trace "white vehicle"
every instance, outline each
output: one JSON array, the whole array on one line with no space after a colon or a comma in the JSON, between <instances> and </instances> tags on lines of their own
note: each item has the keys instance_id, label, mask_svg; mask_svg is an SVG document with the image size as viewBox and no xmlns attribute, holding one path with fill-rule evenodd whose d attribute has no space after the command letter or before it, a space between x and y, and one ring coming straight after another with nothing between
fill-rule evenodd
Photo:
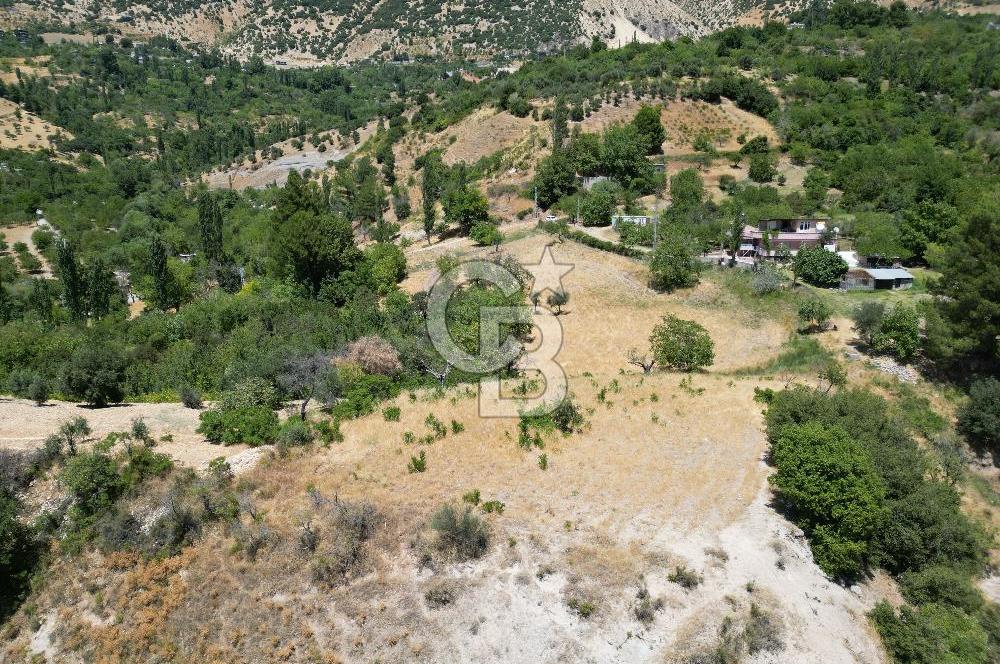
<instances>
[{"instance_id":1,"label":"white vehicle","mask_svg":"<svg viewBox=\"0 0 1000 664\"><path fill-rule=\"evenodd\" d=\"M551 222L553 222L557 220L557 219L556 215L552 214L548 214L546 217L546 221Z\"/></svg>"}]
</instances>

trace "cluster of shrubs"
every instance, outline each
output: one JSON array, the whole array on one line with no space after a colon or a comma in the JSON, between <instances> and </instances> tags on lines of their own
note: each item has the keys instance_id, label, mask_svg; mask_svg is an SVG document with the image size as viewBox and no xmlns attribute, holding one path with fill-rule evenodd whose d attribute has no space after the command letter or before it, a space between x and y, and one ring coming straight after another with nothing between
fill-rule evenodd
<instances>
[{"instance_id":1,"label":"cluster of shrubs","mask_svg":"<svg viewBox=\"0 0 1000 664\"><path fill-rule=\"evenodd\" d=\"M531 411L520 414L518 426L519 430L518 445L527 451L534 447L544 448L543 435L556 430L567 436L583 429L585 422L582 411L575 401L572 395L568 395L552 408L541 406Z\"/></svg>"},{"instance_id":2,"label":"cluster of shrubs","mask_svg":"<svg viewBox=\"0 0 1000 664\"><path fill-rule=\"evenodd\" d=\"M874 352L894 355L904 361L912 358L920 348L920 318L916 309L911 305L901 302L888 309L882 302L869 301L862 304L854 311L852 317L859 336Z\"/></svg>"},{"instance_id":3,"label":"cluster of shrubs","mask_svg":"<svg viewBox=\"0 0 1000 664\"><path fill-rule=\"evenodd\" d=\"M986 661L987 630L996 627L996 613L984 609L970 578L982 572L986 563L987 537L980 527L962 513L960 496L951 479L939 469L937 459L917 445L881 397L864 390L844 390L831 394L799 386L776 393L768 406L767 419L771 463L777 468L771 479L779 503L808 536L815 561L831 577L850 581L879 566L899 578L905 597L916 606L896 612L888 604L880 604L871 616L889 650L901 662Z\"/></svg>"}]
</instances>

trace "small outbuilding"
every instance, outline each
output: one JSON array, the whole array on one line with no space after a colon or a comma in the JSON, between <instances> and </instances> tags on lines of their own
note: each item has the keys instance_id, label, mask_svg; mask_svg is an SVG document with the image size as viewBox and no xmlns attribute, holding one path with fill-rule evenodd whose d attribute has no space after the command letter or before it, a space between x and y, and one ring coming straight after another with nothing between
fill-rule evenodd
<instances>
[{"instance_id":1,"label":"small outbuilding","mask_svg":"<svg viewBox=\"0 0 1000 664\"><path fill-rule=\"evenodd\" d=\"M907 289L913 286L913 275L903 268L864 268L856 267L848 270L842 279L840 288L844 290L888 290Z\"/></svg>"},{"instance_id":2,"label":"small outbuilding","mask_svg":"<svg viewBox=\"0 0 1000 664\"><path fill-rule=\"evenodd\" d=\"M631 224L637 226L645 226L648 224L652 223L652 217L645 215L616 215L612 215L612 227L616 228L621 224Z\"/></svg>"}]
</instances>

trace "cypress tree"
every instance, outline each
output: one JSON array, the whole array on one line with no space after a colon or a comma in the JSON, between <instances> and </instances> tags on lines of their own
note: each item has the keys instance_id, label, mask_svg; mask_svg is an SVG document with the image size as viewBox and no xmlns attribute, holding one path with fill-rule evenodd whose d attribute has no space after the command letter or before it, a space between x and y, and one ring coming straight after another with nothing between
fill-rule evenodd
<instances>
[{"instance_id":1,"label":"cypress tree","mask_svg":"<svg viewBox=\"0 0 1000 664\"><path fill-rule=\"evenodd\" d=\"M201 195L198 204L198 218L200 238L204 254L207 260L221 263L223 255L223 221L221 211L215 198L211 193L206 192Z\"/></svg>"},{"instance_id":2,"label":"cypress tree","mask_svg":"<svg viewBox=\"0 0 1000 664\"><path fill-rule=\"evenodd\" d=\"M80 320L86 317L86 285L81 274L80 266L76 259L75 252L68 241L63 240L57 243L57 266L58 274L63 286L63 301L71 316L75 320Z\"/></svg>"},{"instance_id":3,"label":"cypress tree","mask_svg":"<svg viewBox=\"0 0 1000 664\"><path fill-rule=\"evenodd\" d=\"M117 289L113 274L107 267L102 259L98 256L90 266L88 277L88 300L90 315L95 318L102 318L111 312L113 300Z\"/></svg>"}]
</instances>

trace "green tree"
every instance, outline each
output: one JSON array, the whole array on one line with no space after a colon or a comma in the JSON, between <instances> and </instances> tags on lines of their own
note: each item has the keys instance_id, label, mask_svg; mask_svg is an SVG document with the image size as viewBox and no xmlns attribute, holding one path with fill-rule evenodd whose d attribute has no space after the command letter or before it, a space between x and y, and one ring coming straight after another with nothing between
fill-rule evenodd
<instances>
[{"instance_id":1,"label":"green tree","mask_svg":"<svg viewBox=\"0 0 1000 664\"><path fill-rule=\"evenodd\" d=\"M499 230L495 224L486 222L478 224L471 229L470 238L481 246L496 246L502 243L503 237Z\"/></svg>"},{"instance_id":2,"label":"green tree","mask_svg":"<svg viewBox=\"0 0 1000 664\"><path fill-rule=\"evenodd\" d=\"M876 332L872 335L871 344L872 348L878 352L885 353L890 353L902 360L909 360L916 354L920 344L920 334L919 315L913 306L903 303L898 303L885 314Z\"/></svg>"},{"instance_id":3,"label":"green tree","mask_svg":"<svg viewBox=\"0 0 1000 664\"><path fill-rule=\"evenodd\" d=\"M701 206L705 198L704 184L701 177L695 169L689 168L680 171L670 178L670 194L673 207L684 212Z\"/></svg>"},{"instance_id":4,"label":"green tree","mask_svg":"<svg viewBox=\"0 0 1000 664\"><path fill-rule=\"evenodd\" d=\"M559 96L556 100L552 115L552 147L553 151L561 151L568 136L568 109L564 97Z\"/></svg>"},{"instance_id":5,"label":"green tree","mask_svg":"<svg viewBox=\"0 0 1000 664\"><path fill-rule=\"evenodd\" d=\"M442 161L439 152L432 151L422 157L422 176L421 185L423 220L423 228L429 245L430 237L437 222L437 215L436 204L440 197L443 184L445 166Z\"/></svg>"},{"instance_id":6,"label":"green tree","mask_svg":"<svg viewBox=\"0 0 1000 664\"><path fill-rule=\"evenodd\" d=\"M221 210L215 197L212 193L207 191L202 193L198 200L198 228L203 253L207 260L219 263L223 262L223 219Z\"/></svg>"},{"instance_id":7,"label":"green tree","mask_svg":"<svg viewBox=\"0 0 1000 664\"><path fill-rule=\"evenodd\" d=\"M103 407L111 403L121 402L124 397L125 359L119 350L109 343L92 340L82 344L75 350L68 363L62 379L62 390L72 398L81 400L96 407Z\"/></svg>"},{"instance_id":8,"label":"green tree","mask_svg":"<svg viewBox=\"0 0 1000 664\"><path fill-rule=\"evenodd\" d=\"M442 203L446 223L457 225L463 235L468 235L474 226L489 221L489 204L484 195L476 188L467 185L462 187L449 189L443 196Z\"/></svg>"},{"instance_id":9,"label":"green tree","mask_svg":"<svg viewBox=\"0 0 1000 664\"><path fill-rule=\"evenodd\" d=\"M607 175L621 184L625 188L639 189L644 187L643 183L651 180L654 173L653 165L646 159L646 141L632 124L610 126L604 133L602 144L602 166Z\"/></svg>"},{"instance_id":10,"label":"green tree","mask_svg":"<svg viewBox=\"0 0 1000 664\"><path fill-rule=\"evenodd\" d=\"M832 311L828 304L819 297L807 299L799 306L797 315L803 329L808 330L824 330L829 322Z\"/></svg>"},{"instance_id":11,"label":"green tree","mask_svg":"<svg viewBox=\"0 0 1000 664\"><path fill-rule=\"evenodd\" d=\"M364 252L365 259L372 277L375 291L380 295L386 295L396 288L397 284L406 278L407 272L406 258L401 249L392 243L378 243L367 248Z\"/></svg>"},{"instance_id":12,"label":"green tree","mask_svg":"<svg viewBox=\"0 0 1000 664\"><path fill-rule=\"evenodd\" d=\"M88 309L92 317L99 319L109 314L113 309L119 296L119 291L113 274L106 266L103 259L98 256L92 260L88 272L89 276L87 280L88 290L87 295Z\"/></svg>"},{"instance_id":13,"label":"green tree","mask_svg":"<svg viewBox=\"0 0 1000 664\"><path fill-rule=\"evenodd\" d=\"M676 289L694 286L698 281L701 264L697 258L691 242L681 231L674 229L668 229L664 233L654 251L650 264L650 285L657 290L671 292Z\"/></svg>"},{"instance_id":14,"label":"green tree","mask_svg":"<svg viewBox=\"0 0 1000 664\"><path fill-rule=\"evenodd\" d=\"M810 536L810 542L815 560L826 573L836 578L854 579L866 570L874 554L871 544L887 516L885 487L868 451L862 443L842 429L813 422L786 426L772 442L770 459L777 470L770 480L778 493L780 501L789 507L794 521Z\"/></svg>"},{"instance_id":15,"label":"green tree","mask_svg":"<svg viewBox=\"0 0 1000 664\"><path fill-rule=\"evenodd\" d=\"M152 297L148 298L151 305L164 311L177 308L181 305L180 286L168 263L167 248L160 236L156 234L151 241L148 270L152 281Z\"/></svg>"},{"instance_id":16,"label":"green tree","mask_svg":"<svg viewBox=\"0 0 1000 664\"><path fill-rule=\"evenodd\" d=\"M600 137L594 133L583 133L575 135L570 145L569 152L570 165L580 176L587 177L597 176L600 172L602 167L601 154L601 144Z\"/></svg>"},{"instance_id":17,"label":"green tree","mask_svg":"<svg viewBox=\"0 0 1000 664\"><path fill-rule=\"evenodd\" d=\"M59 277L63 287L63 301L73 319L80 320L86 317L86 285L83 279L80 266L72 246L67 240L63 240L57 244L57 252L56 265Z\"/></svg>"},{"instance_id":18,"label":"green tree","mask_svg":"<svg viewBox=\"0 0 1000 664\"><path fill-rule=\"evenodd\" d=\"M5 324L13 318L14 312L13 301L4 284L3 281L2 275L0 275L0 325Z\"/></svg>"},{"instance_id":19,"label":"green tree","mask_svg":"<svg viewBox=\"0 0 1000 664\"><path fill-rule=\"evenodd\" d=\"M37 553L34 546L32 529L19 519L19 503L17 498L0 489L0 620L4 619L12 613L27 594L31 572L37 559Z\"/></svg>"},{"instance_id":20,"label":"green tree","mask_svg":"<svg viewBox=\"0 0 1000 664\"><path fill-rule=\"evenodd\" d=\"M947 565L937 565L904 573L900 579L900 588L905 598L911 603L917 605L932 603L953 606L973 615L982 607L984 602L982 594L972 583L968 571Z\"/></svg>"},{"instance_id":21,"label":"green tree","mask_svg":"<svg viewBox=\"0 0 1000 664\"><path fill-rule=\"evenodd\" d=\"M711 365L714 360L714 344L706 329L694 321L684 320L672 315L666 315L653 330L650 339L650 349L657 363L662 367L667 367L686 372L694 371Z\"/></svg>"},{"instance_id":22,"label":"green tree","mask_svg":"<svg viewBox=\"0 0 1000 664\"><path fill-rule=\"evenodd\" d=\"M1000 458L1000 380L993 377L988 377L973 382L969 391L969 400L959 409L957 426L959 431L967 438L973 448L981 452L989 451Z\"/></svg>"},{"instance_id":23,"label":"green tree","mask_svg":"<svg viewBox=\"0 0 1000 664\"><path fill-rule=\"evenodd\" d=\"M933 358L957 366L965 360L964 369L995 370L1000 363L1000 244L1000 197L995 197L987 202L977 205L961 226L955 241L946 248L941 266L942 276L933 286L933 291L940 296L934 302L937 315L927 316L928 352Z\"/></svg>"},{"instance_id":24,"label":"green tree","mask_svg":"<svg viewBox=\"0 0 1000 664\"><path fill-rule=\"evenodd\" d=\"M802 279L808 283L818 287L829 288L838 286L841 279L848 269L847 263L837 254L827 250L820 246L814 247L803 247L798 252L793 263L793 271L796 277Z\"/></svg>"},{"instance_id":25,"label":"green tree","mask_svg":"<svg viewBox=\"0 0 1000 664\"><path fill-rule=\"evenodd\" d=\"M751 156L748 171L748 175L751 180L758 183L767 183L773 181L777 174L773 159L769 153L756 153Z\"/></svg>"},{"instance_id":26,"label":"green tree","mask_svg":"<svg viewBox=\"0 0 1000 664\"><path fill-rule=\"evenodd\" d=\"M854 224L854 233L856 241L856 249L859 255L869 257L876 261L891 264L896 260L904 260L910 258L912 254L904 245L900 225L893 216L885 213L859 213Z\"/></svg>"},{"instance_id":27,"label":"green tree","mask_svg":"<svg viewBox=\"0 0 1000 664\"><path fill-rule=\"evenodd\" d=\"M662 145L666 138L666 133L661 121L660 107L643 105L638 112L632 122L636 129L641 140L645 155L653 155L662 153Z\"/></svg>"},{"instance_id":28,"label":"green tree","mask_svg":"<svg viewBox=\"0 0 1000 664\"><path fill-rule=\"evenodd\" d=\"M563 312L562 307L568 304L570 297L569 293L564 290L560 290L551 293L546 300L548 305L551 307L555 307L556 311L556 315L561 315Z\"/></svg>"},{"instance_id":29,"label":"green tree","mask_svg":"<svg viewBox=\"0 0 1000 664\"><path fill-rule=\"evenodd\" d=\"M901 243L912 256L919 260L925 260L925 253L930 246L943 244L948 241L950 233L958 226L960 221L958 211L955 207L945 202L933 201L925 201L903 211L899 229Z\"/></svg>"},{"instance_id":30,"label":"green tree","mask_svg":"<svg viewBox=\"0 0 1000 664\"><path fill-rule=\"evenodd\" d=\"M329 213L317 214L308 210L299 210L283 222L274 224L270 242L270 247L276 271L280 274L290 276L315 296L324 284L336 280L338 276L356 268L362 259L362 254L355 244L351 224L341 217Z\"/></svg>"},{"instance_id":31,"label":"green tree","mask_svg":"<svg viewBox=\"0 0 1000 664\"><path fill-rule=\"evenodd\" d=\"M540 163L534 179L533 184L537 191L538 203L542 208L547 209L554 205L564 196L574 193L577 187L575 174L573 166L569 158L564 152L560 151L549 156Z\"/></svg>"},{"instance_id":32,"label":"green tree","mask_svg":"<svg viewBox=\"0 0 1000 664\"><path fill-rule=\"evenodd\" d=\"M878 331L885 315L885 304L877 301L866 301L857 307L852 314L852 319L854 322L854 329L865 344L870 344L873 337Z\"/></svg>"},{"instance_id":33,"label":"green tree","mask_svg":"<svg viewBox=\"0 0 1000 664\"><path fill-rule=\"evenodd\" d=\"M607 226L611 224L611 218L615 208L616 198L611 188L600 184L594 187L588 195L583 198L580 207L583 226Z\"/></svg>"}]
</instances>

